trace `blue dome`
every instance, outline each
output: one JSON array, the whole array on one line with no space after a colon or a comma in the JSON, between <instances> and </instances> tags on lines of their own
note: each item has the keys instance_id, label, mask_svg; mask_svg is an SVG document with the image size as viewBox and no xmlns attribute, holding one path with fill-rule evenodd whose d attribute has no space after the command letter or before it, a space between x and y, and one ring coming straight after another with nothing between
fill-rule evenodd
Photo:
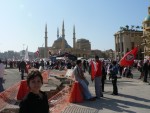
<instances>
[{"instance_id":1,"label":"blue dome","mask_svg":"<svg viewBox=\"0 0 150 113\"><path fill-rule=\"evenodd\" d=\"M148 17L145 17L144 21L150 21L150 15L146 16Z\"/></svg>"}]
</instances>

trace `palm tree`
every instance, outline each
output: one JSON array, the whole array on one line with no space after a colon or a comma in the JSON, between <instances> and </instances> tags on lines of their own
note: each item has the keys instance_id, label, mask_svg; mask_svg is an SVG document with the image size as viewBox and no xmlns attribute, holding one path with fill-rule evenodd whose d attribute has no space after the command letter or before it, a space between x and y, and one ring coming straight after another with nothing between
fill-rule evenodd
<instances>
[{"instance_id":1,"label":"palm tree","mask_svg":"<svg viewBox=\"0 0 150 113\"><path fill-rule=\"evenodd\" d=\"M125 26L127 31L128 29L129 31L129 26L128 25Z\"/></svg>"},{"instance_id":2,"label":"palm tree","mask_svg":"<svg viewBox=\"0 0 150 113\"><path fill-rule=\"evenodd\" d=\"M141 26L136 26L136 32L140 27Z\"/></svg>"},{"instance_id":3,"label":"palm tree","mask_svg":"<svg viewBox=\"0 0 150 113\"><path fill-rule=\"evenodd\" d=\"M124 30L123 29L123 27L120 27L120 31Z\"/></svg>"},{"instance_id":4,"label":"palm tree","mask_svg":"<svg viewBox=\"0 0 150 113\"><path fill-rule=\"evenodd\" d=\"M131 30L133 30L134 26L135 25L131 25Z\"/></svg>"}]
</instances>

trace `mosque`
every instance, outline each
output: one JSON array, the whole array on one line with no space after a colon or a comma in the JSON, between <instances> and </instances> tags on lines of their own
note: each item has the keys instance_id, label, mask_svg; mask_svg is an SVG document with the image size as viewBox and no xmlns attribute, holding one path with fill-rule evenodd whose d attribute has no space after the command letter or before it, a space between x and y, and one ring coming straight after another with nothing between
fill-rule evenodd
<instances>
[{"instance_id":1,"label":"mosque","mask_svg":"<svg viewBox=\"0 0 150 113\"><path fill-rule=\"evenodd\" d=\"M48 47L48 43L47 28L47 23L45 26L45 47L38 47L39 53L39 57L42 58L47 58L52 55L56 55L66 52L74 55L78 57L90 58L89 57L89 56L91 52L91 44L89 40L81 38L82 39L76 39L75 25L74 27L73 25L73 47L70 46L67 41L65 37L65 31L64 22L63 20L62 27L62 32L60 37L59 33L59 29L57 27L57 39L52 43L54 44L50 47Z\"/></svg>"}]
</instances>

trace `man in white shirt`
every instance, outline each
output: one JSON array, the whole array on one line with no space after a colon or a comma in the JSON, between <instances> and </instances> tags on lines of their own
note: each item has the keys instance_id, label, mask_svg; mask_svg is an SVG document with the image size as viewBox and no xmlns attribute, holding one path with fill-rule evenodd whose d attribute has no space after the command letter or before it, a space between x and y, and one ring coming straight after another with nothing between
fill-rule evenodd
<instances>
[{"instance_id":1,"label":"man in white shirt","mask_svg":"<svg viewBox=\"0 0 150 113\"><path fill-rule=\"evenodd\" d=\"M0 92L4 91L3 84L3 79L5 67L0 58Z\"/></svg>"}]
</instances>

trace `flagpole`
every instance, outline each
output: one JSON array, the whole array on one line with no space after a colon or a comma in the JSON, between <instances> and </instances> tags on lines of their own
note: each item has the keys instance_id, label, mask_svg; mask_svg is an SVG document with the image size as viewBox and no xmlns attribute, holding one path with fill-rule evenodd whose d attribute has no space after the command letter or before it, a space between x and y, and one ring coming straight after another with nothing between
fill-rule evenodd
<instances>
[{"instance_id":1,"label":"flagpole","mask_svg":"<svg viewBox=\"0 0 150 113\"><path fill-rule=\"evenodd\" d=\"M28 45L25 52L25 56L24 59L25 61L29 61L28 49Z\"/></svg>"}]
</instances>

